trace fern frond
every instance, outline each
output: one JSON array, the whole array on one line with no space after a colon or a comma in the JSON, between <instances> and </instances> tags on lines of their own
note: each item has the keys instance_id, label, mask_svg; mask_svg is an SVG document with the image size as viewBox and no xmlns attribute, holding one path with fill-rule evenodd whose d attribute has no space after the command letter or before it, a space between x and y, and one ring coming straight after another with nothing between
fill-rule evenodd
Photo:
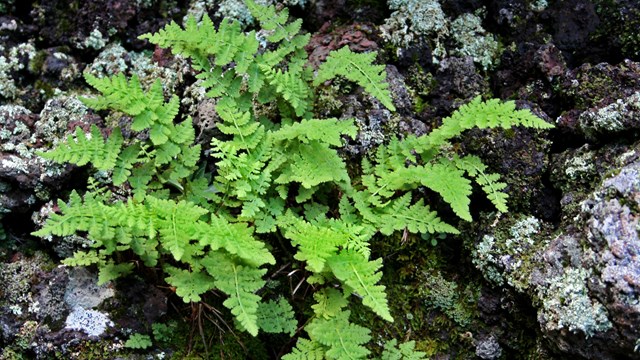
<instances>
[{"instance_id":1,"label":"fern frond","mask_svg":"<svg viewBox=\"0 0 640 360\"><path fill-rule=\"evenodd\" d=\"M54 149L46 152L37 152L42 157L60 163L69 162L81 166L91 163L95 167L100 170L110 170L114 168L123 142L123 138L119 128L114 128L111 134L105 142L102 134L97 126L92 124L90 130L90 134L85 134L81 128L77 127L75 131L75 139L70 134L67 138L65 143L60 145Z\"/></svg>"},{"instance_id":2,"label":"fern frond","mask_svg":"<svg viewBox=\"0 0 640 360\"><path fill-rule=\"evenodd\" d=\"M289 17L289 13L287 8L285 8L281 11L277 11L275 5L263 6L258 4L252 0L245 0L245 3L252 16L258 20L262 29L269 31L275 30L285 25Z\"/></svg>"},{"instance_id":3,"label":"fern frond","mask_svg":"<svg viewBox=\"0 0 640 360\"><path fill-rule=\"evenodd\" d=\"M69 266L87 266L104 262L104 256L99 254L94 250L89 251L76 251L73 256L62 260L62 264Z\"/></svg>"},{"instance_id":4,"label":"fern frond","mask_svg":"<svg viewBox=\"0 0 640 360\"><path fill-rule=\"evenodd\" d=\"M407 193L399 198L395 199L391 201L383 207L379 207L371 208L369 201L370 195L366 192L360 191L352 194L355 203L355 207L364 219L366 221L370 223L384 235L390 235L395 231L400 231L407 230L412 233L444 233L459 234L457 229L441 220L436 212L431 210L429 206L424 204L422 199L411 205L411 193Z\"/></svg>"},{"instance_id":5,"label":"fern frond","mask_svg":"<svg viewBox=\"0 0 640 360\"><path fill-rule=\"evenodd\" d=\"M214 288L214 279L210 276L200 271L191 271L177 268L166 264L163 269L169 276L165 278L166 282L174 287L175 287L176 293L185 303L192 302L199 302L201 299L200 295Z\"/></svg>"},{"instance_id":6,"label":"fern frond","mask_svg":"<svg viewBox=\"0 0 640 360\"><path fill-rule=\"evenodd\" d=\"M288 225L284 226L284 236L292 241L293 246L298 246L298 251L294 256L297 260L306 261L308 268L312 271L318 273L323 271L327 260L337 252L339 246L346 244L349 238L348 234L337 232L332 229L325 227L319 227L309 223L299 218L291 217L288 221Z\"/></svg>"},{"instance_id":7,"label":"fern frond","mask_svg":"<svg viewBox=\"0 0 640 360\"><path fill-rule=\"evenodd\" d=\"M342 76L362 86L368 93L376 98L389 110L395 111L395 109L386 80L385 65L372 65L377 55L377 52L361 53L353 53L347 45L338 50L331 52L324 63L320 65L316 78L313 80L316 86L338 75Z\"/></svg>"},{"instance_id":8,"label":"fern frond","mask_svg":"<svg viewBox=\"0 0 640 360\"><path fill-rule=\"evenodd\" d=\"M317 303L311 306L316 316L329 319L337 315L348 305L348 301L345 295L339 290L332 288L324 288L312 295Z\"/></svg>"},{"instance_id":9,"label":"fern frond","mask_svg":"<svg viewBox=\"0 0 640 360\"><path fill-rule=\"evenodd\" d=\"M265 76L270 85L274 87L276 92L280 94L284 100L290 104L294 110L297 116L302 116L309 110L310 104L308 100L311 98L311 90L306 82L301 75L302 69L295 69L290 66L288 71L284 72L280 69L275 69L271 66L265 64L260 66L261 71Z\"/></svg>"},{"instance_id":10,"label":"fern frond","mask_svg":"<svg viewBox=\"0 0 640 360\"><path fill-rule=\"evenodd\" d=\"M500 175L493 173L486 173L487 167L477 156L468 155L461 158L455 158L454 161L455 165L460 169L465 171L470 176L475 179L476 183L480 186L494 206L501 212L507 212L508 210L507 204L508 194L503 192L507 185L503 182L500 181Z\"/></svg>"},{"instance_id":11,"label":"fern frond","mask_svg":"<svg viewBox=\"0 0 640 360\"><path fill-rule=\"evenodd\" d=\"M102 96L95 98L79 98L87 106L97 110L110 109L121 111L129 115L134 116L143 112L147 106L147 97L142 90L138 77L135 75L128 81L122 72L111 77L98 78L87 72L83 74L87 83L102 93Z\"/></svg>"},{"instance_id":12,"label":"fern frond","mask_svg":"<svg viewBox=\"0 0 640 360\"><path fill-rule=\"evenodd\" d=\"M389 311L385 290L385 287L381 285L376 285L383 275L378 271L382 266L382 259L378 259L370 262L359 254L348 251L343 251L327 259L328 264L333 273L339 280L347 285L362 297L363 304L367 306L384 319L392 322L393 318Z\"/></svg>"},{"instance_id":13,"label":"fern frond","mask_svg":"<svg viewBox=\"0 0 640 360\"><path fill-rule=\"evenodd\" d=\"M491 99L483 102L479 96L468 103L462 106L451 115L443 120L442 125L420 140L421 148L415 150L421 153L429 149L438 147L454 137L459 135L464 131L475 127L482 128L494 128L498 127L509 128L516 126L522 126L540 129L549 129L554 127L554 125L546 122L533 114L528 110L516 110L514 101L502 101L498 99Z\"/></svg>"},{"instance_id":14,"label":"fern frond","mask_svg":"<svg viewBox=\"0 0 640 360\"><path fill-rule=\"evenodd\" d=\"M325 353L327 349L322 345L316 342L303 338L299 338L296 344L291 353L287 354L282 357L283 360L325 360Z\"/></svg>"},{"instance_id":15,"label":"fern frond","mask_svg":"<svg viewBox=\"0 0 640 360\"><path fill-rule=\"evenodd\" d=\"M246 223L230 223L225 219L214 214L211 214L211 218L208 224L204 223L200 224L196 230L196 236L199 240L202 246L210 246L212 250L217 250L222 247L228 252L239 257L248 264L257 267L266 264L275 264L275 259L265 246L265 243L254 238L253 233L253 228L248 227Z\"/></svg>"},{"instance_id":16,"label":"fern frond","mask_svg":"<svg viewBox=\"0 0 640 360\"><path fill-rule=\"evenodd\" d=\"M443 159L441 162L425 166L421 179L422 184L441 195L444 200L451 206L455 214L464 220L469 221L473 221L469 210L470 198L472 190L470 181L464 177L464 172L458 168L452 163Z\"/></svg>"},{"instance_id":17,"label":"fern frond","mask_svg":"<svg viewBox=\"0 0 640 360\"><path fill-rule=\"evenodd\" d=\"M106 238L113 235L110 218L103 203L104 199L98 194L94 193L86 193L83 199L75 190L70 193L68 205L59 199L57 203L60 210L60 214L52 213L44 226L39 230L31 234L42 237L49 235L64 236L72 235L79 231L86 231L95 236L101 238Z\"/></svg>"},{"instance_id":18,"label":"fern frond","mask_svg":"<svg viewBox=\"0 0 640 360\"><path fill-rule=\"evenodd\" d=\"M398 345L397 344L397 339L393 339L385 343L384 350L380 359L381 360L421 360L426 359L426 353L414 350L415 346L415 341L411 341Z\"/></svg>"},{"instance_id":19,"label":"fern frond","mask_svg":"<svg viewBox=\"0 0 640 360\"><path fill-rule=\"evenodd\" d=\"M286 165L282 168L279 176L275 179L275 183L280 184L285 184L293 182L298 182L307 189L325 182L348 183L349 177L344 163L336 151L330 148L326 145L318 141L311 141L307 144L291 145L288 150L289 160Z\"/></svg>"},{"instance_id":20,"label":"fern frond","mask_svg":"<svg viewBox=\"0 0 640 360\"><path fill-rule=\"evenodd\" d=\"M266 269L260 269L244 265L237 264L231 257L220 252L210 252L202 259L202 264L215 279L215 286L230 297L224 301L223 305L231 310L242 327L255 337L258 333L257 314L260 297L253 293L264 286L265 282L261 277L266 273Z\"/></svg>"},{"instance_id":21,"label":"fern frond","mask_svg":"<svg viewBox=\"0 0 640 360\"><path fill-rule=\"evenodd\" d=\"M134 144L127 147L119 154L113 170L112 176L113 184L117 186L122 185L128 179L131 174L131 170L133 167L139 160L138 156L140 155L141 148L138 144Z\"/></svg>"},{"instance_id":22,"label":"fern frond","mask_svg":"<svg viewBox=\"0 0 640 360\"><path fill-rule=\"evenodd\" d=\"M189 16L184 25L184 31L177 23L172 22L154 34L145 34L140 36L139 39L148 39L150 42L163 48L171 48L173 53L194 59L193 65L196 70L209 70L209 61L208 57L211 46L212 39L216 38L217 32L210 18L205 13L199 26L194 16Z\"/></svg>"},{"instance_id":23,"label":"fern frond","mask_svg":"<svg viewBox=\"0 0 640 360\"><path fill-rule=\"evenodd\" d=\"M134 265L131 263L127 263L117 264L112 261L108 261L104 264L100 265L99 269L98 278L98 284L99 286L116 279L125 276L129 274L133 271Z\"/></svg>"},{"instance_id":24,"label":"fern frond","mask_svg":"<svg viewBox=\"0 0 640 360\"><path fill-rule=\"evenodd\" d=\"M328 347L325 355L329 359L334 359L338 360L347 359L363 359L370 353L363 345L371 339L369 329L363 327L349 322L350 311L343 311L331 319L315 318L306 328L312 340Z\"/></svg>"},{"instance_id":25,"label":"fern frond","mask_svg":"<svg viewBox=\"0 0 640 360\"><path fill-rule=\"evenodd\" d=\"M332 146L343 146L342 136L347 135L353 139L357 134L357 128L354 123L354 119L344 120L332 119L303 119L302 121L288 125L285 125L273 133L273 137L274 141L281 141L297 139L304 143L309 143L309 141L317 140Z\"/></svg>"},{"instance_id":26,"label":"fern frond","mask_svg":"<svg viewBox=\"0 0 640 360\"><path fill-rule=\"evenodd\" d=\"M269 333L288 333L291 337L295 334L297 327L297 321L292 307L287 300L281 297L276 301L270 300L266 302L260 302L257 313L257 323L259 328L263 331Z\"/></svg>"},{"instance_id":27,"label":"fern frond","mask_svg":"<svg viewBox=\"0 0 640 360\"><path fill-rule=\"evenodd\" d=\"M155 219L155 226L159 235L160 242L164 248L168 250L176 260L181 260L187 249L191 246L190 241L195 238L196 230L194 224L204 215L209 212L205 209L185 201L176 202L171 200L163 200L148 196L146 202L149 211Z\"/></svg>"}]
</instances>

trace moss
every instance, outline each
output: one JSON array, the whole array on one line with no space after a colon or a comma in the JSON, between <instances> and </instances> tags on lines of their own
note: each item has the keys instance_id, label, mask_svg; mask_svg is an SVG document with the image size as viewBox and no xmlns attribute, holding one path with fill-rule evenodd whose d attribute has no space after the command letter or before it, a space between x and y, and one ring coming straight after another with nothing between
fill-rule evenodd
<instances>
[{"instance_id":1,"label":"moss","mask_svg":"<svg viewBox=\"0 0 640 360\"><path fill-rule=\"evenodd\" d=\"M598 16L602 22L598 29L592 36L595 40L611 42L618 47L623 57L629 57L637 59L640 54L640 32L637 31L640 27L640 9L635 2L631 1L599 0L594 1Z\"/></svg>"},{"instance_id":2,"label":"moss","mask_svg":"<svg viewBox=\"0 0 640 360\"><path fill-rule=\"evenodd\" d=\"M55 95L56 91L55 87L49 83L43 80L39 79L35 81L35 89L37 90L44 95L47 99L51 98Z\"/></svg>"},{"instance_id":3,"label":"moss","mask_svg":"<svg viewBox=\"0 0 640 360\"><path fill-rule=\"evenodd\" d=\"M35 55L29 62L28 67L29 71L33 74L40 74L41 71L48 54L46 51L40 50Z\"/></svg>"}]
</instances>

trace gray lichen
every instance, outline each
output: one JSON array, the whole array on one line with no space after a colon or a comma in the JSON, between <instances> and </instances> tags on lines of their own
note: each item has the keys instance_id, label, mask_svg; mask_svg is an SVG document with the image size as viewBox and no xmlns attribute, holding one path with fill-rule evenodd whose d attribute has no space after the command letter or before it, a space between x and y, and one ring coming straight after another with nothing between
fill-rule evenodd
<instances>
[{"instance_id":1,"label":"gray lichen","mask_svg":"<svg viewBox=\"0 0 640 360\"><path fill-rule=\"evenodd\" d=\"M13 78L12 73L24 69L24 64L21 60L21 58L26 58L29 62L36 54L36 48L30 43L24 43L8 49L6 56L0 55L0 97L11 99L17 97L20 91ZM5 52L6 49L0 45L0 54Z\"/></svg>"},{"instance_id":2,"label":"gray lichen","mask_svg":"<svg viewBox=\"0 0 640 360\"><path fill-rule=\"evenodd\" d=\"M472 57L474 61L482 66L485 71L496 65L496 62L499 57L499 45L492 35L487 33L481 25L482 20L479 16L468 13L462 15L451 23L451 34L458 46L452 53L459 56L468 56Z\"/></svg>"},{"instance_id":3,"label":"gray lichen","mask_svg":"<svg viewBox=\"0 0 640 360\"><path fill-rule=\"evenodd\" d=\"M388 41L397 46L406 47L419 36L427 36L433 39L436 45L433 50L434 56L438 58L443 55L445 51L442 42L449 33L449 23L438 1L436 0L388 0L389 8L393 11L390 17L385 20L385 24L381 28L382 36Z\"/></svg>"},{"instance_id":4,"label":"gray lichen","mask_svg":"<svg viewBox=\"0 0 640 360\"><path fill-rule=\"evenodd\" d=\"M637 123L640 118L640 92L637 92L627 97L618 100L602 108L586 111L579 115L579 120L580 128L589 139L596 139L598 135L616 133L634 127L633 123Z\"/></svg>"},{"instance_id":5,"label":"gray lichen","mask_svg":"<svg viewBox=\"0 0 640 360\"><path fill-rule=\"evenodd\" d=\"M607 312L603 305L590 297L586 281L593 275L591 271L583 268L567 268L563 274L548 280L548 286L538 288L538 292L542 302L542 306L538 314L539 323L547 330L552 331L564 329L574 332L580 331L588 338L597 333L605 331L611 328L612 324L608 318Z\"/></svg>"}]
</instances>

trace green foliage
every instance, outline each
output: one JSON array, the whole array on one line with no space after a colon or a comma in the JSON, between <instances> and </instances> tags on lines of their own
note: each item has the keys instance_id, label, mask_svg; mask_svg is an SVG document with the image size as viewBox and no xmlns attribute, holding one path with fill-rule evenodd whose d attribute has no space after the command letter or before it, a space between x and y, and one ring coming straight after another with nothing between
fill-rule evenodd
<instances>
[{"instance_id":1,"label":"green foliage","mask_svg":"<svg viewBox=\"0 0 640 360\"><path fill-rule=\"evenodd\" d=\"M369 261L359 254L347 251L342 252L328 259L329 266L336 277L354 291L362 296L363 300L363 304L369 307L384 319L388 321L393 321L387 303L386 295L384 286L375 284L381 279L382 275L378 270L382 267L382 260Z\"/></svg>"},{"instance_id":2,"label":"green foliage","mask_svg":"<svg viewBox=\"0 0 640 360\"><path fill-rule=\"evenodd\" d=\"M369 350L363 345L371 339L369 329L349 322L350 311L343 311L334 317L327 319L321 318L317 318L308 325L306 329L310 336L311 340L320 344L327 348L325 355L328 359L354 359L363 358L369 354Z\"/></svg>"},{"instance_id":3,"label":"green foliage","mask_svg":"<svg viewBox=\"0 0 640 360\"><path fill-rule=\"evenodd\" d=\"M133 272L135 261L121 261L135 255L147 267L160 267L174 292L185 302L207 301L212 291L224 297L223 305L233 314L238 328L256 337L259 331L297 334L297 321L292 306L284 299L263 302L262 295L269 295L264 277L276 262L275 253L307 272L307 281L315 286L313 314L304 327L309 339L299 338L295 350L284 359L355 359L368 357L369 330L350 321L349 302L356 297L383 320L394 321L384 286L380 285L382 258L371 259L370 239L378 234L386 236L399 232L421 234L458 234L458 230L439 216L415 190L427 188L438 194L458 218L471 222L470 201L474 180L500 212L507 211L505 185L476 156L455 154L450 145L456 136L473 127L490 128L520 125L538 128L551 127L527 111L516 110L513 103L475 99L444 120L442 126L425 136L391 140L362 161L361 169L347 166L339 151L345 137L356 137L358 130L353 119L316 119L313 113L316 89L338 75L357 84L392 112L394 108L383 65L373 65L377 53L354 53L346 47L331 53L315 74L306 64L309 35L300 34L301 20L289 22L288 12L260 6L249 0L246 4L267 35L260 42L255 31L244 33L238 24L224 19L217 28L206 15L199 24L191 17L182 27L173 22L158 32L140 37L189 58L209 96L215 100L219 135L211 140L210 159L215 171L207 174L191 119L178 120L180 102L176 95L165 101L160 80L145 91L135 76L128 81L122 74L100 79L86 74L85 79L102 95L82 100L96 110L109 109L131 117L131 137L116 127L106 139L95 125L87 135L80 130L55 149L40 155L57 162L87 165L111 173L112 184L99 188L93 185L82 197L75 190L34 236L82 234L92 241L90 248L76 253L63 263L73 266L98 265L101 284ZM424 355L414 351L412 342L397 346L394 341L385 348L383 359L420 359ZM287 241L296 251L288 259L289 246L280 246ZM139 132L148 133L148 137L134 137Z\"/></svg>"},{"instance_id":4,"label":"green foliage","mask_svg":"<svg viewBox=\"0 0 640 360\"><path fill-rule=\"evenodd\" d=\"M415 342L411 341L401 344L397 346L397 339L393 339L386 343L384 347L384 351L380 359L383 360L419 360L426 359L426 355L424 352L414 351Z\"/></svg>"},{"instance_id":5,"label":"green foliage","mask_svg":"<svg viewBox=\"0 0 640 360\"><path fill-rule=\"evenodd\" d=\"M135 349L144 349L148 348L153 345L150 336L136 333L137 334L132 334L127 341L126 341L124 346L128 348Z\"/></svg>"},{"instance_id":6,"label":"green foliage","mask_svg":"<svg viewBox=\"0 0 640 360\"><path fill-rule=\"evenodd\" d=\"M116 165L123 141L123 138L119 128L114 129L106 142L97 126L91 124L91 131L86 135L80 127L76 128L75 135L75 140L72 136L68 136L66 143L47 153L39 153L43 157L60 163L69 162L81 166L90 163L99 170L112 170Z\"/></svg>"},{"instance_id":7,"label":"green foliage","mask_svg":"<svg viewBox=\"0 0 640 360\"><path fill-rule=\"evenodd\" d=\"M261 330L268 333L289 333L292 337L295 333L297 328L297 321L293 309L286 299L280 297L278 301L268 300L270 301L260 303L258 309L258 325Z\"/></svg>"},{"instance_id":8,"label":"green foliage","mask_svg":"<svg viewBox=\"0 0 640 360\"><path fill-rule=\"evenodd\" d=\"M334 77L339 75L359 84L369 93L376 98L386 107L391 111L395 110L385 78L384 65L372 65L376 56L376 52L364 53L353 53L348 47L344 47L336 51L331 52L324 63L320 66L317 76L313 82L317 85Z\"/></svg>"}]
</instances>

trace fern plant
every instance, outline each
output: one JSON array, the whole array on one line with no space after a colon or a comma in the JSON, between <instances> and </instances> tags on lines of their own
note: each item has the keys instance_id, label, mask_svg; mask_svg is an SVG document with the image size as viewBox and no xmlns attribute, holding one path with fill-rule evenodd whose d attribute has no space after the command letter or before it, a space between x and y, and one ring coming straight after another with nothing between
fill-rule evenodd
<instances>
[{"instance_id":1,"label":"fern plant","mask_svg":"<svg viewBox=\"0 0 640 360\"><path fill-rule=\"evenodd\" d=\"M104 135L96 126L87 134L79 130L62 145L40 155L53 161L92 166L111 174L112 186L106 188L92 187L82 196L72 191L67 203L58 201L60 212L52 215L35 236L84 234L92 241L91 248L63 261L70 266L98 265L100 282L107 282L134 271L135 262L117 262L125 251L136 256L148 267L161 266L166 281L185 302L198 302L209 291L221 293L239 328L254 336L261 332L299 333L292 306L282 298L275 302L257 294L265 285L264 274L277 262L270 249L284 239L296 250L293 256L309 272L308 282L315 286L313 316L304 327L309 339L301 338L287 359L324 359L365 358L371 353L365 346L371 339L369 330L350 321L350 312L344 309L355 296L383 320L394 321L384 287L380 284L382 259L372 259L368 243L375 234L390 235L397 231L427 234L459 232L412 191L424 186L439 194L461 220L471 221L469 206L474 179L499 211L507 211L504 185L475 155L460 156L448 150L451 139L470 128L508 127L518 125L540 128L551 127L527 111L517 110L511 102L473 100L443 121L443 125L426 136L394 139L363 161L359 178L353 178L338 151L344 137L355 137L358 130L353 119L314 119L313 106L316 89L337 76L356 83L390 111L395 110L383 66L374 64L376 53L354 53L346 47L331 53L315 73L306 64L309 35L301 34L301 20L290 22L287 10L277 12L274 6L264 7L247 0L248 7L264 31L242 33L239 24L224 19L217 28L206 15L199 24L192 17L182 27L173 22L156 33L140 37L190 59L208 96L215 99L220 136L211 140L211 160L216 165L214 174L205 174L191 119L176 121L180 103L176 96L165 102L159 80L145 92L136 76L128 80L122 75L100 79L85 74L86 81L102 94L96 98L82 99L96 110L109 109L131 116L130 130L149 133L148 140L125 139L118 127ZM413 344L388 343L382 358L424 358L424 354L413 351ZM327 194L339 194L340 199L328 198ZM110 189L129 197L114 196ZM265 109L278 109L266 114Z\"/></svg>"}]
</instances>

